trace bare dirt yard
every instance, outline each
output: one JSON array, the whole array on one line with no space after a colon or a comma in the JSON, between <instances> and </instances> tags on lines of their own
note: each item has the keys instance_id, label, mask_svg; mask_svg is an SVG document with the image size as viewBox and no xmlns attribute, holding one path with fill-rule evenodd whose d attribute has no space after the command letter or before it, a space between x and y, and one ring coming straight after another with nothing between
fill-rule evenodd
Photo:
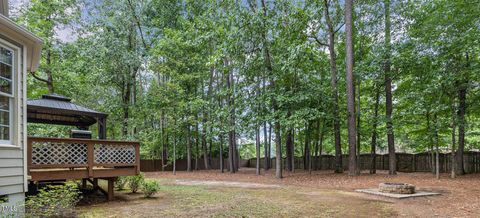
<instances>
[{"instance_id":1,"label":"bare dirt yard","mask_svg":"<svg viewBox=\"0 0 480 218\"><path fill-rule=\"evenodd\" d=\"M400 173L395 176L391 176L381 171L375 175L371 175L365 172L360 177L350 177L346 174L336 174L330 171L312 172L298 171L294 173L285 173L283 179L279 180L274 177L274 169L256 177L254 169L241 169L239 173L233 174L226 172L222 174L218 170L189 172L177 172L176 176L169 172L146 173L147 179L155 179L161 182L162 188L155 198L145 199L142 194L131 194L127 191L116 192L116 200L111 202L101 202L79 207L78 214L82 217L238 217L480 217L480 174L465 175L455 179L450 179L447 174L443 175L440 180L436 180L431 173ZM438 196L424 197L405 199L394 199L353 192L357 189L377 187L380 182L403 182L415 184L419 190L442 193Z\"/></svg>"}]
</instances>

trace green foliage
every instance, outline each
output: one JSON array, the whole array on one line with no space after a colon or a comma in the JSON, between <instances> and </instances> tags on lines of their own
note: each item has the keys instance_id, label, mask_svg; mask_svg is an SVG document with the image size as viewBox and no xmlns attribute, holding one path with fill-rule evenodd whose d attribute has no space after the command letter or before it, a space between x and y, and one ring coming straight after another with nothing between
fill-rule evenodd
<instances>
[{"instance_id":1,"label":"green foliage","mask_svg":"<svg viewBox=\"0 0 480 218\"><path fill-rule=\"evenodd\" d=\"M143 183L142 190L146 198L150 198L151 197L155 194L160 190L160 185L158 181L154 180L147 180Z\"/></svg>"},{"instance_id":2,"label":"green foliage","mask_svg":"<svg viewBox=\"0 0 480 218\"><path fill-rule=\"evenodd\" d=\"M107 1L45 1L35 0L14 19L45 40L42 64L36 76L47 79L47 72L51 71L56 92L72 97L75 102L109 114L107 137L114 139L141 140L141 157L158 159L165 155L172 162L174 143L177 158L186 158L188 140L192 143L193 158L203 156L202 148L197 152L194 145L204 143L216 157L220 152L220 144L227 155L228 132L234 130L238 140L241 158L255 157L255 130L265 123L268 130L277 120L281 125L281 140L284 147L287 130L293 130L297 157L303 153L307 124L319 122L324 126L322 152L328 154L334 154L333 124L334 118L329 52L325 45L328 41L328 31L324 16L326 11L323 1L266 1L266 8L262 7L261 1L133 1L129 0ZM430 150L436 131L439 135L439 144L443 150L451 149L452 121L457 121L458 89L467 87L466 150L480 149L480 87L479 8L466 1L428 0L424 1L392 1L392 39L391 58L393 85L393 121L397 151L418 152ZM377 124L377 153L386 152L386 128L384 78L384 4L380 1L355 1L354 30L356 97L360 121L359 127L361 152L370 152L373 123ZM337 30L334 44L337 55L340 133L345 153L347 143L346 118L344 18L342 1L328 1L333 24ZM68 128L29 124L29 133L41 136L67 136ZM28 98L36 98L48 91L46 85L30 75L28 81ZM63 27L75 28L75 40L62 42L54 34ZM380 98L378 116L374 115L376 92ZM48 50L52 57L50 65L45 59ZM233 80L229 87L227 83L229 75ZM278 103L278 108L273 109L273 102ZM266 140L262 134L262 146ZM267 49L271 60L266 58ZM317 143L319 136L311 144Z\"/></svg>"},{"instance_id":3,"label":"green foliage","mask_svg":"<svg viewBox=\"0 0 480 218\"><path fill-rule=\"evenodd\" d=\"M116 178L115 183L115 188L118 190L124 190L124 189L128 182L128 177L122 176L120 176Z\"/></svg>"},{"instance_id":4,"label":"green foliage","mask_svg":"<svg viewBox=\"0 0 480 218\"><path fill-rule=\"evenodd\" d=\"M144 175L145 174L141 173L140 174L135 176L131 176L127 177L128 182L128 186L130 190L132 193L136 193L141 187L144 183L145 180Z\"/></svg>"},{"instance_id":5,"label":"green foliage","mask_svg":"<svg viewBox=\"0 0 480 218\"><path fill-rule=\"evenodd\" d=\"M25 208L27 217L69 217L75 215L75 206L78 202L80 200L81 196L76 183L72 182L68 182L63 185L50 185L45 188L39 190L39 192L37 195L28 197L25 203Z\"/></svg>"}]
</instances>

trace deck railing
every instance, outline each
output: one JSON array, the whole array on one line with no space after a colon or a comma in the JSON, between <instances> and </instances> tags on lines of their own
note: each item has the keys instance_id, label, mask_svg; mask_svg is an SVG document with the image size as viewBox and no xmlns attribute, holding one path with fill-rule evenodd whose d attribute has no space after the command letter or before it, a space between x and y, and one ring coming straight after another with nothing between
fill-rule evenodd
<instances>
[{"instance_id":1,"label":"deck railing","mask_svg":"<svg viewBox=\"0 0 480 218\"><path fill-rule=\"evenodd\" d=\"M93 172L95 168L106 168L129 167L134 167L138 174L140 171L140 146L139 142L116 141L104 140L77 139L69 138L52 138L30 137L28 139L27 157L29 170L34 169L68 168L72 169L77 168L87 168L89 177L93 177Z\"/></svg>"}]
</instances>

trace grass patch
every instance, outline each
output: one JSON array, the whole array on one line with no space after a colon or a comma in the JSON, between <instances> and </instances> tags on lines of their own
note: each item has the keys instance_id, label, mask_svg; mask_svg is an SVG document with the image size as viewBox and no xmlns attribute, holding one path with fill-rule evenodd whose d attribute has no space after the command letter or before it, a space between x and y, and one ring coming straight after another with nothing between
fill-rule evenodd
<instances>
[{"instance_id":1,"label":"grass patch","mask_svg":"<svg viewBox=\"0 0 480 218\"><path fill-rule=\"evenodd\" d=\"M264 189L222 187L196 186L185 186L175 185L173 180L159 180L161 186L156 199L146 199L141 195L131 195L117 192L120 198L127 198L121 201L112 202L79 208L80 217L123 217L127 216L134 217L154 216L159 217L277 217L346 217L389 216L395 215L393 210L388 203L355 197L348 194L332 190L322 191L293 187L274 188Z\"/></svg>"}]
</instances>

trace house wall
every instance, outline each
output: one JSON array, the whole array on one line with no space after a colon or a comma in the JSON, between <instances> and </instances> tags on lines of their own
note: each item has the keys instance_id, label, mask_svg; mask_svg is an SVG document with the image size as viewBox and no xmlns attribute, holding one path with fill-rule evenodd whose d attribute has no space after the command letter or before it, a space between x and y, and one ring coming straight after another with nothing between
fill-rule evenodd
<instances>
[{"instance_id":1,"label":"house wall","mask_svg":"<svg viewBox=\"0 0 480 218\"><path fill-rule=\"evenodd\" d=\"M16 54L16 61L15 65L17 68L14 83L15 92L14 105L14 117L13 121L14 125L13 138L13 145L0 145L0 197L5 197L9 200L4 203L0 203L0 218L7 212L10 211L14 216L20 212L16 209L20 208L24 201L25 193L27 190L26 157L26 128L26 94L25 47L3 35L2 30L0 30L0 42L10 48L15 50Z\"/></svg>"}]
</instances>

